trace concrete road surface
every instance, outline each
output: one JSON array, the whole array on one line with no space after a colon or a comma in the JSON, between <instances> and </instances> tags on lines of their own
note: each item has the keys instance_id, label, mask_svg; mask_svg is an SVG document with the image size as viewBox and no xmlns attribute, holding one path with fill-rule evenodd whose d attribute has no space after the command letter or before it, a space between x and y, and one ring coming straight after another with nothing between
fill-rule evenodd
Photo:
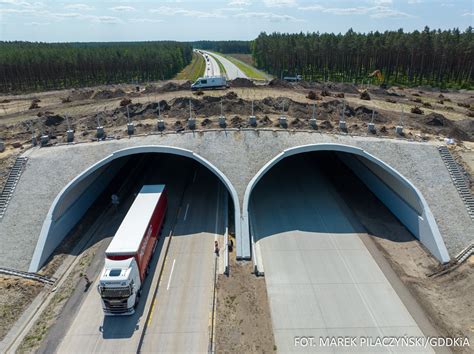
<instances>
[{"instance_id":1,"label":"concrete road surface","mask_svg":"<svg viewBox=\"0 0 474 354\"><path fill-rule=\"evenodd\" d=\"M212 56L219 60L220 62L224 67L226 71L226 75L229 80L232 80L238 78L248 78L237 66L223 56L213 53L206 52L212 59Z\"/></svg>"},{"instance_id":2,"label":"concrete road surface","mask_svg":"<svg viewBox=\"0 0 474 354\"><path fill-rule=\"evenodd\" d=\"M203 55L206 62L205 72L204 75L206 77L215 76L219 76L221 75L220 70L220 68L215 58L210 55L206 52L202 51L201 52L205 53L201 55ZM200 55L202 54L197 54Z\"/></svg>"},{"instance_id":3,"label":"concrete road surface","mask_svg":"<svg viewBox=\"0 0 474 354\"><path fill-rule=\"evenodd\" d=\"M207 352L209 343L211 319L213 301L214 277L216 258L213 252L215 239L221 246L221 254L225 223L223 219L224 195L227 191L215 177L211 179L208 172L197 174L195 181L191 186L188 195L183 201L182 211L175 227L160 286L154 304L149 324L146 330L141 352L151 353L162 352L174 353L195 352ZM216 261L222 262L224 256L220 254Z\"/></svg>"},{"instance_id":4,"label":"concrete road surface","mask_svg":"<svg viewBox=\"0 0 474 354\"><path fill-rule=\"evenodd\" d=\"M170 176L173 187L169 189L169 209L166 224L163 233L167 236L172 226L172 222L176 221L167 258L163 246L163 236L153 259L152 271L145 281L142 297L134 315L117 317L103 315L99 294L96 292L97 278L82 302L73 321L55 350L49 346L48 352L55 351L59 353L100 353L107 352L136 353L141 344L141 352L180 351L207 351L209 342L209 316L212 300L215 258L214 252L214 241L218 238L220 245L224 228L223 212L224 188L211 173L201 167L192 173L183 169L173 168L172 164L168 162L169 170L177 171ZM104 223L103 229L114 230L121 222L114 219ZM158 274L164 262L164 271L158 289L157 297L153 299L153 290L158 282ZM148 312L153 307L147 333L141 343L143 331ZM177 219L173 218L178 209L177 202L183 189L185 190ZM219 257L217 262L223 262L223 257ZM146 183L157 183L152 179ZM222 269L223 265L217 265Z\"/></svg>"},{"instance_id":5,"label":"concrete road surface","mask_svg":"<svg viewBox=\"0 0 474 354\"><path fill-rule=\"evenodd\" d=\"M314 166L297 158L283 161L272 173L264 177L255 189L252 204L252 221L257 251L261 256L267 287L277 351L284 352L314 351L331 352L351 351L394 352L401 351L432 352L431 348L383 347L362 346L361 337L368 337L374 340L386 336L423 336L422 332L357 234L360 229L349 220L347 210L330 181ZM319 344L320 337L357 337L358 347L325 347ZM314 346L295 346L295 337L308 336L314 337Z\"/></svg>"}]
</instances>

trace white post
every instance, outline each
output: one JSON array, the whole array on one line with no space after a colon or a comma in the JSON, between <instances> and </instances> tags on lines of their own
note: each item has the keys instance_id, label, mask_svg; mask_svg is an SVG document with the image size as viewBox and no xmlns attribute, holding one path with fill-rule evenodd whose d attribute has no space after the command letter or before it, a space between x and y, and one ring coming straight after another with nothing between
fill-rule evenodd
<instances>
[{"instance_id":1,"label":"white post","mask_svg":"<svg viewBox=\"0 0 474 354\"><path fill-rule=\"evenodd\" d=\"M310 125L311 125L313 129L317 129L317 125L316 112L316 105L317 104L313 103L313 107L312 118L310 120Z\"/></svg>"}]
</instances>

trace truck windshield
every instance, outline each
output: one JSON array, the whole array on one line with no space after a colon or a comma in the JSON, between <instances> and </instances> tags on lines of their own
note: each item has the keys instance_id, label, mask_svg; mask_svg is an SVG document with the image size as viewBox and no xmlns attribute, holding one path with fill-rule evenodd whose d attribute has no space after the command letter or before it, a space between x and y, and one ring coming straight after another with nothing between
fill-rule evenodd
<instances>
[{"instance_id":1,"label":"truck windshield","mask_svg":"<svg viewBox=\"0 0 474 354\"><path fill-rule=\"evenodd\" d=\"M111 288L101 287L100 289L100 293L102 298L128 298L131 294L131 289L128 285L127 287L117 287Z\"/></svg>"}]
</instances>

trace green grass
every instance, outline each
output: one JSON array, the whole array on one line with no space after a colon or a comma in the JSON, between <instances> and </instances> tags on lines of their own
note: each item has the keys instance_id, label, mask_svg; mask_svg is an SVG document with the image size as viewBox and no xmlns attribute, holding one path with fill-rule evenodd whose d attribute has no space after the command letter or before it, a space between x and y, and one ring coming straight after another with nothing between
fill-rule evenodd
<instances>
[{"instance_id":1,"label":"green grass","mask_svg":"<svg viewBox=\"0 0 474 354\"><path fill-rule=\"evenodd\" d=\"M245 63L230 55L225 55L221 54L235 65L248 77L252 79L263 80L269 79L268 75L266 75L255 68Z\"/></svg>"},{"instance_id":2,"label":"green grass","mask_svg":"<svg viewBox=\"0 0 474 354\"><path fill-rule=\"evenodd\" d=\"M181 72L176 75L175 79L180 80L187 80L196 81L198 78L203 76L204 74L206 64L203 56L193 52L193 57L191 63L182 70Z\"/></svg>"}]
</instances>

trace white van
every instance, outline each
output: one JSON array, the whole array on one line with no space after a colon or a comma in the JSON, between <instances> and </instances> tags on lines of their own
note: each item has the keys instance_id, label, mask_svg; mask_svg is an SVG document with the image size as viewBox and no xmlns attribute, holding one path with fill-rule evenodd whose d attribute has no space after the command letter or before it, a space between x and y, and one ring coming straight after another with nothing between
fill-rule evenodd
<instances>
[{"instance_id":1,"label":"white van","mask_svg":"<svg viewBox=\"0 0 474 354\"><path fill-rule=\"evenodd\" d=\"M214 77L202 77L196 80L196 82L191 85L191 89L193 90L204 89L209 89L226 88L227 86L226 78L223 76L216 76Z\"/></svg>"}]
</instances>

